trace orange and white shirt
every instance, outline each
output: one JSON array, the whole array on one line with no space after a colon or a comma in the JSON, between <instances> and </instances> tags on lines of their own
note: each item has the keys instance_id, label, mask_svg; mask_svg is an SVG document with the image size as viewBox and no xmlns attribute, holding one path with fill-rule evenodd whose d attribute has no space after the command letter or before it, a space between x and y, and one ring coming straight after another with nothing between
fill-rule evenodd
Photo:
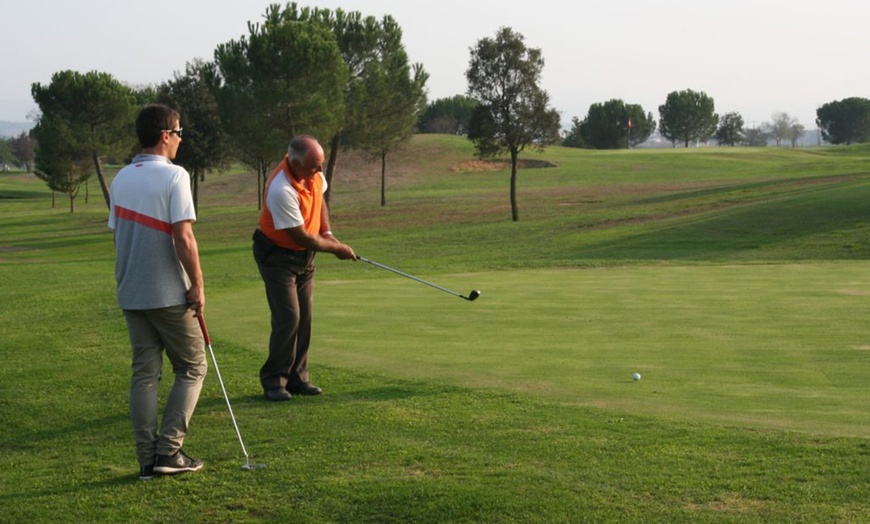
<instances>
[{"instance_id":1,"label":"orange and white shirt","mask_svg":"<svg viewBox=\"0 0 870 524\"><path fill-rule=\"evenodd\" d=\"M278 246L297 251L306 249L294 242L289 234L282 230L303 226L310 235L318 235L320 231L323 196L328 186L325 178L322 172L311 178L298 181L293 177L290 171L289 156L283 159L266 182L264 204L258 223L258 226L265 236Z\"/></svg>"}]
</instances>

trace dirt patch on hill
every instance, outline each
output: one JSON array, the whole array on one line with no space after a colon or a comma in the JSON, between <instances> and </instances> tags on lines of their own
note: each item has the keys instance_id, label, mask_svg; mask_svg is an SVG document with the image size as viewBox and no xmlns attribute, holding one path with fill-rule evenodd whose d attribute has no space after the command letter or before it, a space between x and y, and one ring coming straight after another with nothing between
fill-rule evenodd
<instances>
[{"instance_id":1,"label":"dirt patch on hill","mask_svg":"<svg viewBox=\"0 0 870 524\"><path fill-rule=\"evenodd\" d=\"M453 167L451 171L464 173L484 172L488 171L509 170L511 166L510 160L485 160L476 159L463 162ZM556 164L542 160L519 159L517 163L518 169L526 169L556 167Z\"/></svg>"}]
</instances>

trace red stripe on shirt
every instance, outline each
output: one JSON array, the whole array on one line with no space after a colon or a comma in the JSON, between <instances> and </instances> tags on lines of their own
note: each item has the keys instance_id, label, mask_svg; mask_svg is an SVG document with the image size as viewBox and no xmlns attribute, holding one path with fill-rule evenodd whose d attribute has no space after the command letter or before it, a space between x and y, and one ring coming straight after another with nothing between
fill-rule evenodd
<instances>
[{"instance_id":1,"label":"red stripe on shirt","mask_svg":"<svg viewBox=\"0 0 870 524\"><path fill-rule=\"evenodd\" d=\"M115 216L121 219L129 220L141 225L169 234L173 234L173 228L171 223L159 220L119 206L115 206Z\"/></svg>"}]
</instances>

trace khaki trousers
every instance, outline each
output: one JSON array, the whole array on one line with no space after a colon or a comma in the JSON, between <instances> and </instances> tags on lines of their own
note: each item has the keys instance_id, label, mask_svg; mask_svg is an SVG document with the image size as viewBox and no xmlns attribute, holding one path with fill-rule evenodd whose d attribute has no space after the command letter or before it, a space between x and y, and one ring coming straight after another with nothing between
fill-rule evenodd
<instances>
[{"instance_id":1,"label":"khaki trousers","mask_svg":"<svg viewBox=\"0 0 870 524\"><path fill-rule=\"evenodd\" d=\"M207 367L203 336L194 312L185 305L149 310L124 310L132 351L132 372L130 394L130 410L138 459L141 466L153 465L156 454L171 455L181 448L188 431L189 423L198 401ZM162 423L158 424L158 388L162 375L164 350L172 366L174 381L163 412Z\"/></svg>"}]
</instances>

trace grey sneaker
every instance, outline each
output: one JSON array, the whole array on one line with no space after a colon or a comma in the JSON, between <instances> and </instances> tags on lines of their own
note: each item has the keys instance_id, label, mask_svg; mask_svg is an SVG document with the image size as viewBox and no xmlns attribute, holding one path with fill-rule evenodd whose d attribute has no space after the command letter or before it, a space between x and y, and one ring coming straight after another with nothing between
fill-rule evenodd
<instances>
[{"instance_id":1,"label":"grey sneaker","mask_svg":"<svg viewBox=\"0 0 870 524\"><path fill-rule=\"evenodd\" d=\"M173 474L185 472L192 472L199 471L203 466L203 461L189 457L179 449L173 456L157 455L154 467L154 472L164 474Z\"/></svg>"}]
</instances>

